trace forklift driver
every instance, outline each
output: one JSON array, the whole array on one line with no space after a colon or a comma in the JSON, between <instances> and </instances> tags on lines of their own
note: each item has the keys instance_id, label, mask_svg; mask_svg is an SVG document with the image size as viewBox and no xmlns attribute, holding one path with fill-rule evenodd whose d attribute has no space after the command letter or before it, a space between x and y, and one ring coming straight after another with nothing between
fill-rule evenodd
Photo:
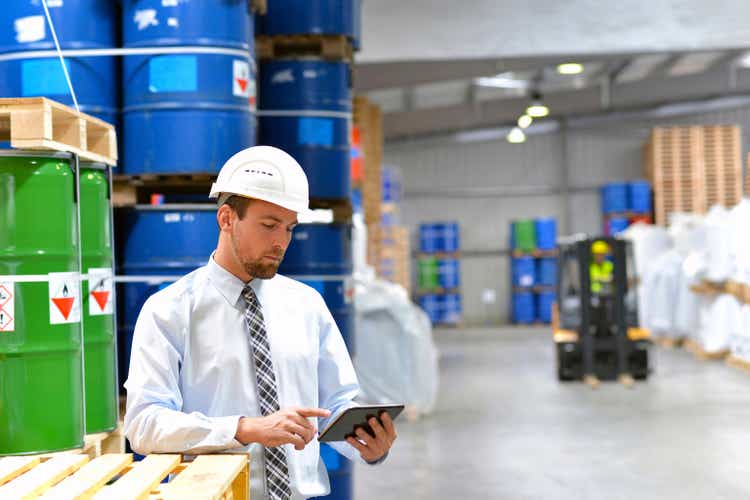
<instances>
[{"instance_id":1,"label":"forklift driver","mask_svg":"<svg viewBox=\"0 0 750 500\"><path fill-rule=\"evenodd\" d=\"M611 285L613 280L614 264L606 258L611 254L610 246L605 242L600 240L594 242L591 248L591 252L593 256L593 260L590 265L590 274L591 290L592 294L600 295L610 293Z\"/></svg>"}]
</instances>

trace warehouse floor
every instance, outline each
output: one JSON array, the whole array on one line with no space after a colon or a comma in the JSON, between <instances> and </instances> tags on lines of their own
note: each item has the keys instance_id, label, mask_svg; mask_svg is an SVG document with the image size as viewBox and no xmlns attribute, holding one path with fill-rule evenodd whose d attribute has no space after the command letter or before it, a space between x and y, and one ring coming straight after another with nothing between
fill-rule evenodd
<instances>
[{"instance_id":1,"label":"warehouse floor","mask_svg":"<svg viewBox=\"0 0 750 500\"><path fill-rule=\"evenodd\" d=\"M542 327L436 331L440 354L441 391L435 414L414 424L399 421L399 439L387 462L379 467L356 466L355 500L412 499L593 499L750 498L750 461L747 457L750 416L750 375L729 368L720 362L697 362L687 352L655 349L655 376L631 390L610 382L595 392L581 384L559 384L554 377L551 335Z\"/></svg>"}]
</instances>

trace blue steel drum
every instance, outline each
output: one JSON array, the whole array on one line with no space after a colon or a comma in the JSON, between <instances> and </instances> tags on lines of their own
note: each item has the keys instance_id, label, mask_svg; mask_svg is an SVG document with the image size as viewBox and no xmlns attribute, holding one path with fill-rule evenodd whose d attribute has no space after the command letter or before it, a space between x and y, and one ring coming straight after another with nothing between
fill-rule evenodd
<instances>
[{"instance_id":1,"label":"blue steel drum","mask_svg":"<svg viewBox=\"0 0 750 500\"><path fill-rule=\"evenodd\" d=\"M552 250L556 248L557 230L557 222L555 218L541 218L535 220L535 228L537 248L541 250Z\"/></svg>"},{"instance_id":2,"label":"blue steel drum","mask_svg":"<svg viewBox=\"0 0 750 500\"><path fill-rule=\"evenodd\" d=\"M602 210L604 214L627 212L628 203L628 188L626 183L622 182L613 182L605 185L601 188L602 198Z\"/></svg>"},{"instance_id":3,"label":"blue steel drum","mask_svg":"<svg viewBox=\"0 0 750 500\"><path fill-rule=\"evenodd\" d=\"M652 211L652 193L650 183L646 181L633 181L628 184L628 210L637 214L650 214Z\"/></svg>"},{"instance_id":4,"label":"blue steel drum","mask_svg":"<svg viewBox=\"0 0 750 500\"><path fill-rule=\"evenodd\" d=\"M459 251L460 240L459 239L459 226L457 222L447 222L442 224L443 238L443 251L449 253L454 253Z\"/></svg>"},{"instance_id":5,"label":"blue steel drum","mask_svg":"<svg viewBox=\"0 0 750 500\"><path fill-rule=\"evenodd\" d=\"M556 294L552 291L545 291L538 294L536 298L536 302L537 308L536 317L540 322L549 324L552 320L552 307L556 299Z\"/></svg>"},{"instance_id":6,"label":"blue steel drum","mask_svg":"<svg viewBox=\"0 0 750 500\"><path fill-rule=\"evenodd\" d=\"M529 324L534 322L535 318L535 307L534 294L530 291L518 291L513 293L512 298L512 322L516 324Z\"/></svg>"},{"instance_id":7,"label":"blue steel drum","mask_svg":"<svg viewBox=\"0 0 750 500\"><path fill-rule=\"evenodd\" d=\"M206 264L216 245L218 234L215 205L160 205L156 206L139 206L117 212L118 252L120 259L118 273L133 276L182 276ZM147 298L168 284L162 283L151 284L140 282L120 284L118 292L119 304L118 319L119 327L118 344L120 384L124 383L127 377L134 326L141 309Z\"/></svg>"},{"instance_id":8,"label":"blue steel drum","mask_svg":"<svg viewBox=\"0 0 750 500\"><path fill-rule=\"evenodd\" d=\"M443 318L443 296L428 294L430 295L424 295L419 298L419 305L425 312L433 325L441 323Z\"/></svg>"},{"instance_id":9,"label":"blue steel drum","mask_svg":"<svg viewBox=\"0 0 750 500\"><path fill-rule=\"evenodd\" d=\"M512 272L512 282L514 287L531 287L537 284L537 279L534 258L527 256L512 258L511 262Z\"/></svg>"},{"instance_id":10,"label":"blue steel drum","mask_svg":"<svg viewBox=\"0 0 750 500\"><path fill-rule=\"evenodd\" d=\"M614 217L609 220L607 230L607 236L615 236L624 231L629 227L630 223L629 218L619 217Z\"/></svg>"},{"instance_id":11,"label":"blue steel drum","mask_svg":"<svg viewBox=\"0 0 750 500\"><path fill-rule=\"evenodd\" d=\"M424 223L419 226L420 251L424 253L433 253L441 251L441 241L438 224L430 223Z\"/></svg>"},{"instance_id":12,"label":"blue steel drum","mask_svg":"<svg viewBox=\"0 0 750 500\"><path fill-rule=\"evenodd\" d=\"M185 0L165 2L160 0L123 0L123 47L157 46L183 49L184 53L163 55L129 56L123 62L124 128L123 174L156 173L216 172L232 154L255 144L255 64L252 56L253 44L252 17L247 0ZM198 46L214 52L198 54L184 47Z\"/></svg>"},{"instance_id":13,"label":"blue steel drum","mask_svg":"<svg viewBox=\"0 0 750 500\"><path fill-rule=\"evenodd\" d=\"M539 258L537 261L537 269L536 274L537 280L537 284L544 286L554 286L557 281L557 258Z\"/></svg>"},{"instance_id":14,"label":"blue steel drum","mask_svg":"<svg viewBox=\"0 0 750 500\"><path fill-rule=\"evenodd\" d=\"M462 317L462 307L461 296L458 294L447 294L443 296L442 323L449 324L456 324L460 322Z\"/></svg>"},{"instance_id":15,"label":"blue steel drum","mask_svg":"<svg viewBox=\"0 0 750 500\"><path fill-rule=\"evenodd\" d=\"M322 443L320 445L320 455L323 460L327 470L330 482L331 493L323 497L314 497L318 499L335 500L350 500L353 496L353 466L351 461L337 452L331 447Z\"/></svg>"},{"instance_id":16,"label":"blue steel drum","mask_svg":"<svg viewBox=\"0 0 750 500\"><path fill-rule=\"evenodd\" d=\"M62 2L48 2L50 14L62 49L102 49L117 47L117 29L118 15L115 2L108 0L66 0ZM81 111L116 125L118 108L118 63L114 57L68 57L65 62ZM46 97L73 107L73 102L58 56L44 58L17 59L0 62L0 97ZM47 24L41 0L14 0L4 3L0 11L0 54L44 50L55 50L52 34Z\"/></svg>"},{"instance_id":17,"label":"blue steel drum","mask_svg":"<svg viewBox=\"0 0 750 500\"><path fill-rule=\"evenodd\" d=\"M274 0L268 3L267 15L257 17L257 28L259 34L272 35L308 34L329 35L346 35L351 39L359 41L359 18L361 7L361 0Z\"/></svg>"},{"instance_id":18,"label":"blue steel drum","mask_svg":"<svg viewBox=\"0 0 750 500\"><path fill-rule=\"evenodd\" d=\"M262 62L259 89L259 143L280 148L292 155L301 165L308 177L311 198L334 199L348 199L351 193L350 136L349 132L351 111L350 66L343 62L332 62L317 60L278 60Z\"/></svg>"},{"instance_id":19,"label":"blue steel drum","mask_svg":"<svg viewBox=\"0 0 750 500\"><path fill-rule=\"evenodd\" d=\"M454 289L460 287L460 265L458 259L438 259L438 278L439 286L446 289Z\"/></svg>"},{"instance_id":20,"label":"blue steel drum","mask_svg":"<svg viewBox=\"0 0 750 500\"><path fill-rule=\"evenodd\" d=\"M354 320L352 304L352 290L349 278L352 272L351 226L347 224L331 224L313 223L311 224L300 224L294 231L293 236L279 269L279 273L301 281L316 289L322 296L333 316L351 354L355 353L354 336Z\"/></svg>"}]
</instances>

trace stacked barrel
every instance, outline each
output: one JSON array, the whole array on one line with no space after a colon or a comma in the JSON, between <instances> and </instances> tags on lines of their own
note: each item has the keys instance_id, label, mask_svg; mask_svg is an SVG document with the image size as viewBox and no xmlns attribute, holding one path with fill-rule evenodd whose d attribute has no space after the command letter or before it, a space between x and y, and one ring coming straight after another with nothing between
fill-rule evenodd
<instances>
[{"instance_id":1,"label":"stacked barrel","mask_svg":"<svg viewBox=\"0 0 750 500\"><path fill-rule=\"evenodd\" d=\"M351 132L352 110L351 69L353 49L358 46L359 0L320 1L298 0L275 0L268 4L267 14L257 17L259 72L258 105L258 143L277 147L289 153L301 164L309 181L311 209L332 209L334 222L311 222L298 225L280 268L281 273L308 284L320 293L331 311L350 352L354 353L354 331L351 278L352 268L351 225L352 199L351 176ZM331 498L348 499L352 497L352 464L323 443L320 451L331 480Z\"/></svg>"},{"instance_id":2,"label":"stacked barrel","mask_svg":"<svg viewBox=\"0 0 750 500\"><path fill-rule=\"evenodd\" d=\"M640 222L652 225L653 219L652 192L650 183L642 180L627 182L610 182L601 187L601 200L603 216L603 231L606 236L615 236L623 231L633 224Z\"/></svg>"},{"instance_id":3,"label":"stacked barrel","mask_svg":"<svg viewBox=\"0 0 750 500\"><path fill-rule=\"evenodd\" d=\"M551 323L552 313L552 306L556 299L555 291L558 275L556 242L557 234L557 224L554 218L521 219L511 223L511 286L512 290L511 303L511 321L515 324Z\"/></svg>"},{"instance_id":4,"label":"stacked barrel","mask_svg":"<svg viewBox=\"0 0 750 500\"><path fill-rule=\"evenodd\" d=\"M159 0L122 0L123 48L136 51L147 48L151 52L126 55L123 59L123 120L124 142L122 174L115 186L119 196L116 223L119 261L117 270L127 281L120 287L120 384L126 380L135 321L147 297L180 277L207 263L217 239L215 205L208 198L211 181L227 159L239 151L256 144L256 106L254 38L254 15L248 2L239 0L193 0L166 2Z\"/></svg>"},{"instance_id":5,"label":"stacked barrel","mask_svg":"<svg viewBox=\"0 0 750 500\"><path fill-rule=\"evenodd\" d=\"M108 167L97 164L78 164L70 154L0 150L0 214L0 276L0 352L0 455L51 452L83 447L84 434L113 431L118 422L112 280L113 255L112 248L110 187Z\"/></svg>"},{"instance_id":6,"label":"stacked barrel","mask_svg":"<svg viewBox=\"0 0 750 500\"><path fill-rule=\"evenodd\" d=\"M80 163L68 153L0 149L0 307L0 455L51 452L83 447L85 434L113 431L118 425L113 279L110 168L104 164ZM37 0L10 1L0 9L0 97L44 97L73 106L67 79L73 81L80 110L114 124L119 104L118 65L114 57L66 57L67 78L58 57L42 4ZM49 2L49 14L57 29L56 33L62 50L111 48L117 45L118 6L106 0L80 0L73 2Z\"/></svg>"},{"instance_id":7,"label":"stacked barrel","mask_svg":"<svg viewBox=\"0 0 750 500\"><path fill-rule=\"evenodd\" d=\"M419 225L419 246L420 250L417 261L418 269L417 275L418 281L417 287L419 304L423 308L434 325L456 326L460 324L462 319L462 305L460 289L460 243L459 226L457 222L432 222Z\"/></svg>"}]
</instances>

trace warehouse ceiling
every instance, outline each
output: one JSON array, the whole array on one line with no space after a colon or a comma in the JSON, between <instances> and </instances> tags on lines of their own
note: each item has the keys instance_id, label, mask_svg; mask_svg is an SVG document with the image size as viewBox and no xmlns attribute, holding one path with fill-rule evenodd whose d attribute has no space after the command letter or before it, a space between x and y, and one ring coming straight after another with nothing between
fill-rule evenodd
<instances>
[{"instance_id":1,"label":"warehouse ceiling","mask_svg":"<svg viewBox=\"0 0 750 500\"><path fill-rule=\"evenodd\" d=\"M633 9L636 0L613 3L590 0L540 0L536 2L481 0L458 2L452 0L364 1L363 49L354 68L355 91L364 93L383 108L386 139L392 139L514 124L535 95L550 109L551 118L648 108L664 104L750 93L750 33L736 17L750 14L750 3L738 0L666 0L646 9ZM559 64L576 63L583 65L578 74L560 74Z\"/></svg>"}]
</instances>

